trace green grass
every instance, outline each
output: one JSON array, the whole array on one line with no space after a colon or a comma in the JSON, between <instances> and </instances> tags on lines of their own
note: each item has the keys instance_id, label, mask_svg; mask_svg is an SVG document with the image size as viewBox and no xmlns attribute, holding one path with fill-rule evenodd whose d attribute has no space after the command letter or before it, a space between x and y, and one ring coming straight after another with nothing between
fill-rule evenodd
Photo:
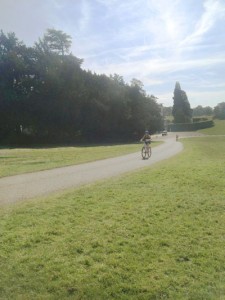
<instances>
[{"instance_id":1,"label":"green grass","mask_svg":"<svg viewBox=\"0 0 225 300\"><path fill-rule=\"evenodd\" d=\"M102 146L78 147L60 147L56 148L24 149L0 149L0 177L42 170L51 169L53 168L82 163L122 155L138 151L142 148L140 143L138 144L110 145ZM159 144L159 142L153 142L153 147Z\"/></svg>"},{"instance_id":2,"label":"green grass","mask_svg":"<svg viewBox=\"0 0 225 300\"><path fill-rule=\"evenodd\" d=\"M215 118L214 122L215 126L210 128L199 130L199 132L209 135L225 135L225 120L216 120Z\"/></svg>"},{"instance_id":3,"label":"green grass","mask_svg":"<svg viewBox=\"0 0 225 300\"><path fill-rule=\"evenodd\" d=\"M161 299L218 300L225 299L225 178L224 174L225 156L225 137L189 139L183 141L185 149L181 154L167 161L120 178L89 186L60 195L4 207L0 214L0 299L144 299Z\"/></svg>"}]
</instances>

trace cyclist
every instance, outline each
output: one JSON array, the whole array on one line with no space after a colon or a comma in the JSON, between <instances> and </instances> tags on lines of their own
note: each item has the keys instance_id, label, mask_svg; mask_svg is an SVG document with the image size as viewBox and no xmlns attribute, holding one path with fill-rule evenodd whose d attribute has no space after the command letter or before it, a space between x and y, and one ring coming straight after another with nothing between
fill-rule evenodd
<instances>
[{"instance_id":1,"label":"cyclist","mask_svg":"<svg viewBox=\"0 0 225 300\"><path fill-rule=\"evenodd\" d=\"M146 130L144 135L141 139L140 141L144 141L144 145L142 149L142 158L144 159L148 159L151 155L151 149L150 145L151 141L151 137L148 131Z\"/></svg>"},{"instance_id":2,"label":"cyclist","mask_svg":"<svg viewBox=\"0 0 225 300\"><path fill-rule=\"evenodd\" d=\"M144 135L141 139L140 141L144 141L147 146L149 146L149 145L151 141L151 137L148 130L146 130Z\"/></svg>"}]
</instances>

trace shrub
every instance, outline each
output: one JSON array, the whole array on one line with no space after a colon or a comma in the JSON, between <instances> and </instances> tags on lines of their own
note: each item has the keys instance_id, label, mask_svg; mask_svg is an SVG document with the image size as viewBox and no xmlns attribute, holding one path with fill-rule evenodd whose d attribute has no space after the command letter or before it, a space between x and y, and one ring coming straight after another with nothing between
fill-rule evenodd
<instances>
[{"instance_id":1,"label":"shrub","mask_svg":"<svg viewBox=\"0 0 225 300\"><path fill-rule=\"evenodd\" d=\"M214 122L211 120L209 121L200 122L190 123L180 123L172 124L168 125L168 130L173 132L176 131L195 131L201 129L209 128L214 126Z\"/></svg>"}]
</instances>

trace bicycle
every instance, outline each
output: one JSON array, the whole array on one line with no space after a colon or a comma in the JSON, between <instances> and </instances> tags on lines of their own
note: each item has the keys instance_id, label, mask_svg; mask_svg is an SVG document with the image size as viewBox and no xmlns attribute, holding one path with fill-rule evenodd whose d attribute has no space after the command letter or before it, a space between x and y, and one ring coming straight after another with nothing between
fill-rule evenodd
<instances>
[{"instance_id":1,"label":"bicycle","mask_svg":"<svg viewBox=\"0 0 225 300\"><path fill-rule=\"evenodd\" d=\"M141 154L143 159L149 159L151 157L151 153L152 153L150 145L151 141L150 139L144 141L144 146L142 147Z\"/></svg>"}]
</instances>

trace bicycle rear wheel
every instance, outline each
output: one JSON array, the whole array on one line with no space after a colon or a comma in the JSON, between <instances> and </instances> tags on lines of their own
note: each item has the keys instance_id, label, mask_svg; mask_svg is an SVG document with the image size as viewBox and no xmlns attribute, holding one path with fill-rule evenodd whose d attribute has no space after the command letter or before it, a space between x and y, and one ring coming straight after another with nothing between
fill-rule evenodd
<instances>
[{"instance_id":1,"label":"bicycle rear wheel","mask_svg":"<svg viewBox=\"0 0 225 300\"><path fill-rule=\"evenodd\" d=\"M142 153L142 158L145 159L149 158L148 148L147 150L146 147L143 146L142 148L141 155Z\"/></svg>"},{"instance_id":2,"label":"bicycle rear wheel","mask_svg":"<svg viewBox=\"0 0 225 300\"><path fill-rule=\"evenodd\" d=\"M149 147L148 156L150 159L152 152L151 147Z\"/></svg>"}]
</instances>

